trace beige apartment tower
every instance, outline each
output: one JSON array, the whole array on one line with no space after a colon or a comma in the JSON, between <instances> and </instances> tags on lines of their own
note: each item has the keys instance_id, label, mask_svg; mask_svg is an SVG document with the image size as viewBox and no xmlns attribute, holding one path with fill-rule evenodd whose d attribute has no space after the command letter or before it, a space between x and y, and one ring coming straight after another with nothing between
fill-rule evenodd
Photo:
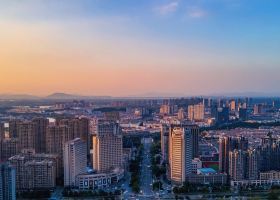
<instances>
[{"instance_id":1,"label":"beige apartment tower","mask_svg":"<svg viewBox=\"0 0 280 200\"><path fill-rule=\"evenodd\" d=\"M93 169L99 172L107 172L112 170L116 168L122 168L123 164L122 159L123 159L122 152L122 134L120 128L119 123L118 123L114 121L104 120L100 120L98 121L97 130L97 134L93 136Z\"/></svg>"},{"instance_id":2,"label":"beige apartment tower","mask_svg":"<svg viewBox=\"0 0 280 200\"><path fill-rule=\"evenodd\" d=\"M192 121L203 121L204 119L204 113L205 111L204 106L201 102L200 104L194 105L189 105L188 108L188 119Z\"/></svg>"}]
</instances>

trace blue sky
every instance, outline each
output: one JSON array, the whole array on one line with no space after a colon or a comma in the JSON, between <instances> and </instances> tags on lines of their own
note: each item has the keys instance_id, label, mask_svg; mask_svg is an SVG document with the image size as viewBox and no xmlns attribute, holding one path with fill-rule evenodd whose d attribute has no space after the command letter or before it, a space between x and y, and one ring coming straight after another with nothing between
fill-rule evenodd
<instances>
[{"instance_id":1,"label":"blue sky","mask_svg":"<svg viewBox=\"0 0 280 200\"><path fill-rule=\"evenodd\" d=\"M66 73L65 84L58 83L59 79L45 79L46 83L35 87L31 87L36 81L26 81L19 79L18 85L3 81L0 91L5 92L9 91L42 94L57 90L69 92L88 94L111 94L117 96L131 95L154 92L177 93L189 95L229 92L244 92L249 91L278 93L278 84L280 80L280 61L279 57L280 47L280 1L274 0L78 0L28 0L24 1L16 0L12 1L0 0L0 24L3 29L0 39L4 45L2 64L0 60L0 70L9 77L8 69L21 70L23 65L28 70L36 69L33 76L38 76L48 63L48 72L52 77L58 70ZM111 83L107 85L100 80L95 82L80 71L96 73L100 76L104 76L111 71L115 73L110 77ZM74 73L79 73L83 80L72 83ZM122 73L127 71L131 74L125 83ZM23 57L21 62L10 59L13 56ZM85 88L89 85L94 85L93 91ZM39 59L35 64L32 58ZM166 80L170 76L173 80ZM57 82L51 86L50 82Z\"/></svg>"}]
</instances>

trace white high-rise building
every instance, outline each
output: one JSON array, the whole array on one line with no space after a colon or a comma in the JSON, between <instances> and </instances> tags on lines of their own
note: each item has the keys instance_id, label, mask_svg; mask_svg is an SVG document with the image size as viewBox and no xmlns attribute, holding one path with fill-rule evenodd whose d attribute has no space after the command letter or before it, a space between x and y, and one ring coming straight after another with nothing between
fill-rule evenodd
<instances>
[{"instance_id":1,"label":"white high-rise building","mask_svg":"<svg viewBox=\"0 0 280 200\"><path fill-rule=\"evenodd\" d=\"M87 144L79 138L76 138L76 139L66 142L64 146L63 156L64 162L64 186L74 186L76 177L78 175L86 172L87 162Z\"/></svg>"},{"instance_id":2,"label":"white high-rise building","mask_svg":"<svg viewBox=\"0 0 280 200\"><path fill-rule=\"evenodd\" d=\"M186 178L187 175L191 174L192 162L192 139L191 130L187 127L182 126L178 125L180 126L172 126L169 140L169 157L170 173L170 177L171 181L177 184L182 184L185 182Z\"/></svg>"}]
</instances>

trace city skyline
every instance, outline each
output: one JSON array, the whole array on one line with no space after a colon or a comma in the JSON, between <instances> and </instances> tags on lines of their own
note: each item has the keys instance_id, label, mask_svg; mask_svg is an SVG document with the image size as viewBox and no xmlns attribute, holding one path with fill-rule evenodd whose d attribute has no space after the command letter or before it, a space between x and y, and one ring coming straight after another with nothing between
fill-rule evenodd
<instances>
[{"instance_id":1,"label":"city skyline","mask_svg":"<svg viewBox=\"0 0 280 200\"><path fill-rule=\"evenodd\" d=\"M265 2L258 0L253 2L237 0L215 0L210 2L205 0L177 0L133 1L125 0L115 1L111 0L53 1L33 0L23 1L8 1L0 0L0 23L1 27L0 38L1 47L0 52L0 94L5 93L28 94L43 96L56 92L63 92L73 94L104 96L150 96L146 94L170 94L162 96L184 96L255 92L280 96L277 84L280 80L280 61L278 55L280 48L280 29L277 25L280 18L279 9L280 3L275 1Z\"/></svg>"}]
</instances>

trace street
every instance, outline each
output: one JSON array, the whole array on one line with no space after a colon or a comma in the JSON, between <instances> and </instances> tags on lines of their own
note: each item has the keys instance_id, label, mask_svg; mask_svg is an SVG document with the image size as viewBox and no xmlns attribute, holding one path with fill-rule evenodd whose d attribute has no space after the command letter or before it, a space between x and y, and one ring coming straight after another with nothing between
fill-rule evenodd
<instances>
[{"instance_id":1,"label":"street","mask_svg":"<svg viewBox=\"0 0 280 200\"><path fill-rule=\"evenodd\" d=\"M153 179L152 174L151 167L150 148L153 141L152 138L143 138L142 141L143 146L144 144L143 161L142 159L141 173L141 177L140 182L141 180L140 192L143 197L150 197L154 196L154 194L152 188Z\"/></svg>"}]
</instances>

